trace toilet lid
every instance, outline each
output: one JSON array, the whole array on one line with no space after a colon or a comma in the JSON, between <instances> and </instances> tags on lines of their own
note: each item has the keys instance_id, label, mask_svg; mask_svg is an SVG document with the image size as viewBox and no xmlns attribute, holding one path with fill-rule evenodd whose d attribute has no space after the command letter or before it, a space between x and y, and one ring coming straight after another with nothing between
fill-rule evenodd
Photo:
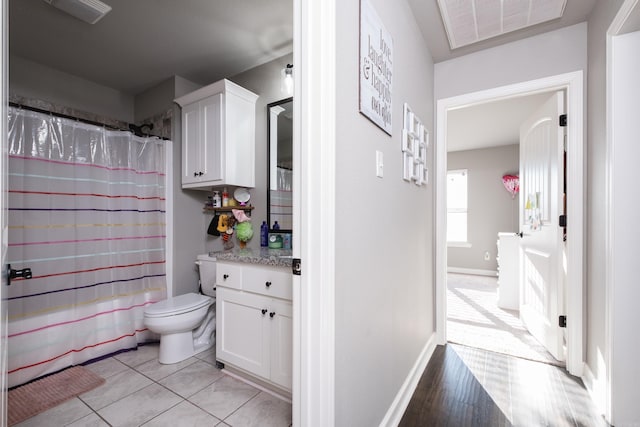
<instances>
[{"instance_id":1,"label":"toilet lid","mask_svg":"<svg viewBox=\"0 0 640 427\"><path fill-rule=\"evenodd\" d=\"M147 307L144 312L145 316L152 317L158 317L181 314L187 312L196 310L212 303L213 299L210 297L204 295L193 293L188 293L154 303Z\"/></svg>"}]
</instances>

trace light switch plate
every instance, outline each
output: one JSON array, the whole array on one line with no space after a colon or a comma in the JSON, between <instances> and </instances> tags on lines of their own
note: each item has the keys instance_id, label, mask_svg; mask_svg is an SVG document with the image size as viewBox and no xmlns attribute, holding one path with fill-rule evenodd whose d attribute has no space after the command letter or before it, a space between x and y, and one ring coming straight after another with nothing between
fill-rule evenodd
<instances>
[{"instance_id":1,"label":"light switch plate","mask_svg":"<svg viewBox=\"0 0 640 427\"><path fill-rule=\"evenodd\" d=\"M383 162L383 153L380 151L376 151L376 176L382 178L383 176L383 171L384 167Z\"/></svg>"}]
</instances>

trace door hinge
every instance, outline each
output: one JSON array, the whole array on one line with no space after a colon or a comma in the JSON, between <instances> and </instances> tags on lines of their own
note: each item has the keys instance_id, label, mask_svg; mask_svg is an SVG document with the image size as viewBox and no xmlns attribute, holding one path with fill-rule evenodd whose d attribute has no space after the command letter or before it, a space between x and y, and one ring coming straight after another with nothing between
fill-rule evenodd
<instances>
[{"instance_id":1,"label":"door hinge","mask_svg":"<svg viewBox=\"0 0 640 427\"><path fill-rule=\"evenodd\" d=\"M560 215L559 218L559 227L566 227L567 219L566 215Z\"/></svg>"},{"instance_id":2,"label":"door hinge","mask_svg":"<svg viewBox=\"0 0 640 427\"><path fill-rule=\"evenodd\" d=\"M566 315L563 315L559 316L559 327L564 328L566 328L567 324L567 317Z\"/></svg>"},{"instance_id":3,"label":"door hinge","mask_svg":"<svg viewBox=\"0 0 640 427\"><path fill-rule=\"evenodd\" d=\"M564 127L568 126L567 125L567 115L565 114L563 114L559 116L559 126Z\"/></svg>"},{"instance_id":4,"label":"door hinge","mask_svg":"<svg viewBox=\"0 0 640 427\"><path fill-rule=\"evenodd\" d=\"M7 264L6 268L7 282L6 281L7 286L11 285L12 279L22 278L23 279L32 279L32 272L30 268L26 268L18 270L12 269L10 264Z\"/></svg>"},{"instance_id":5,"label":"door hinge","mask_svg":"<svg viewBox=\"0 0 640 427\"><path fill-rule=\"evenodd\" d=\"M297 275L301 275L301 259L299 258L293 258L292 261L292 274Z\"/></svg>"}]
</instances>

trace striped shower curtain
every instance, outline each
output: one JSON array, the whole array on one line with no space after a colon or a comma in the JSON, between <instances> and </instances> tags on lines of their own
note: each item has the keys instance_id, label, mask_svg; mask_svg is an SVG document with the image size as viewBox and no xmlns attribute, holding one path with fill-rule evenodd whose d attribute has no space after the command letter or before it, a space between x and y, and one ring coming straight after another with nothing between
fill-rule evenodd
<instances>
[{"instance_id":1,"label":"striped shower curtain","mask_svg":"<svg viewBox=\"0 0 640 427\"><path fill-rule=\"evenodd\" d=\"M145 306L166 297L165 252L165 168L166 142L153 138L139 138L127 132L105 130L101 127L22 109L9 108L9 237L7 258L13 269L31 268L33 277L28 280L12 280L8 290L8 370L9 386L15 386L55 371L125 349L135 348L140 343L153 338L142 322Z\"/></svg>"}]
</instances>

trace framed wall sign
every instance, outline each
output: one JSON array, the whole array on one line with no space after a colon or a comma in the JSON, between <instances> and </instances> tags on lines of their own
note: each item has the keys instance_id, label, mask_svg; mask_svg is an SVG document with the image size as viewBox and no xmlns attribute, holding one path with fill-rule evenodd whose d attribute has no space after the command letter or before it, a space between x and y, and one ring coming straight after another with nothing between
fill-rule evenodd
<instances>
[{"instance_id":1,"label":"framed wall sign","mask_svg":"<svg viewBox=\"0 0 640 427\"><path fill-rule=\"evenodd\" d=\"M392 136L392 96L393 66L393 42L391 36L385 28L376 12L367 0L360 0L360 45L359 80L360 92L359 107L361 113L387 133Z\"/></svg>"}]
</instances>

